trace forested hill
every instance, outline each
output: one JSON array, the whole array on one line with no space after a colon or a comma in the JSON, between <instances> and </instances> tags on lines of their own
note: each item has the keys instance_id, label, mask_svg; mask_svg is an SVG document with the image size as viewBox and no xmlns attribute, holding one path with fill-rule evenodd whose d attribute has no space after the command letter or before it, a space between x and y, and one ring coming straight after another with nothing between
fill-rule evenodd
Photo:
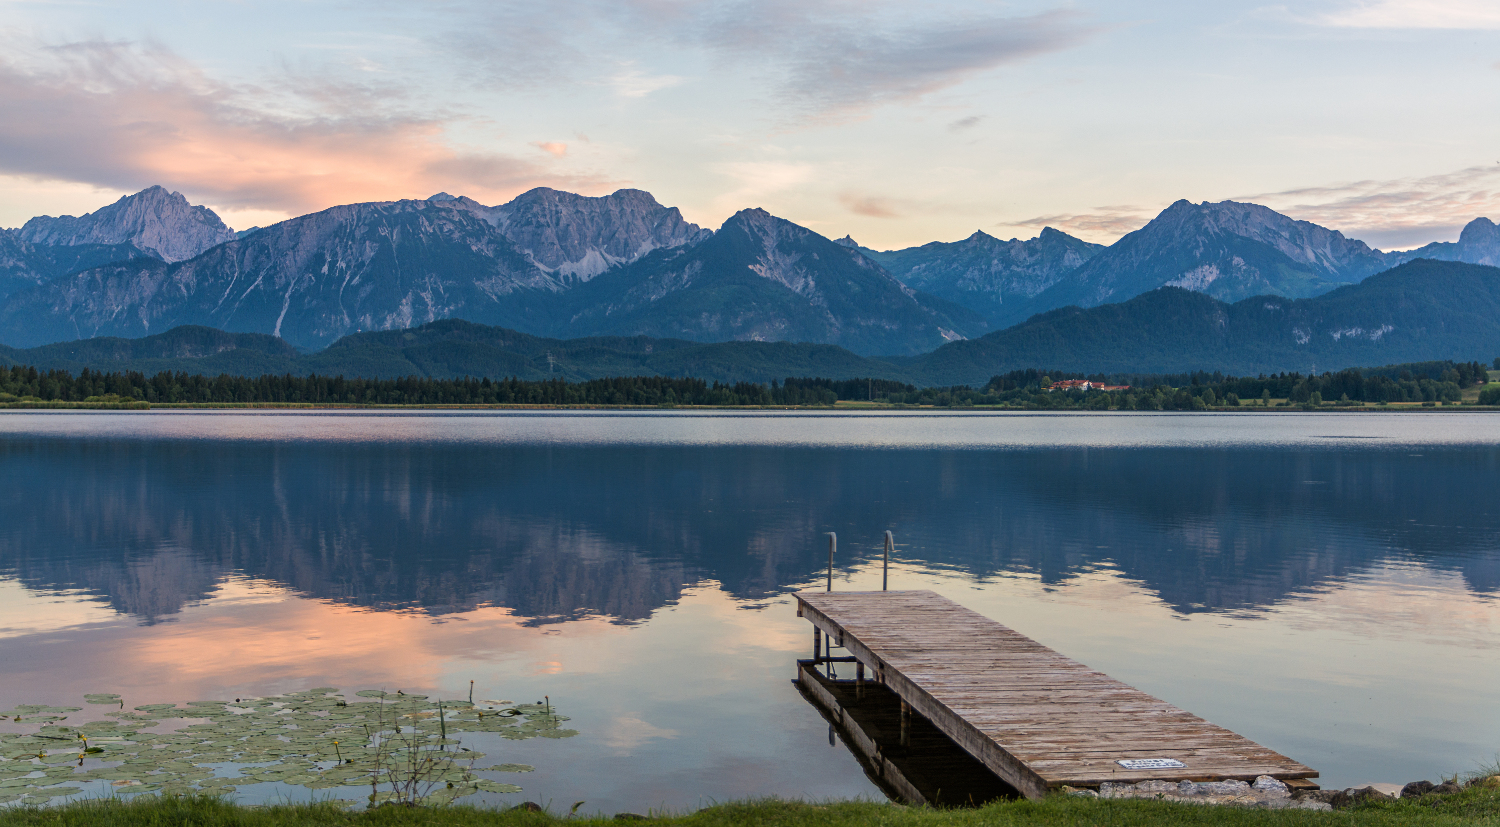
<instances>
[{"instance_id":1,"label":"forested hill","mask_svg":"<svg viewBox=\"0 0 1500 827\"><path fill-rule=\"evenodd\" d=\"M699 378L712 382L767 382L794 374L843 379L866 375L910 381L900 363L862 357L837 346L786 342L730 342L710 344L642 336L551 339L454 319L435 322L411 329L353 334L316 353L300 354L283 340L262 334L230 334L209 327L186 326L141 339L106 337L21 349L0 346L0 365L23 365L70 371L136 371L149 375L164 371L215 376L221 374L251 377L270 374L341 376L377 379L412 377L439 379L474 377L583 381L604 377L650 375Z\"/></svg>"},{"instance_id":2,"label":"forested hill","mask_svg":"<svg viewBox=\"0 0 1500 827\"><path fill-rule=\"evenodd\" d=\"M1259 295L1229 305L1204 294L1167 286L1119 303L1087 309L1068 307L1035 316L1026 322L970 341L954 342L914 361L909 373L932 385L972 384L1004 371L1037 364L1093 373L1177 373L1209 369L1240 375L1294 371L1316 373L1356 366L1500 355L1500 267L1420 259L1308 300Z\"/></svg>"}]
</instances>

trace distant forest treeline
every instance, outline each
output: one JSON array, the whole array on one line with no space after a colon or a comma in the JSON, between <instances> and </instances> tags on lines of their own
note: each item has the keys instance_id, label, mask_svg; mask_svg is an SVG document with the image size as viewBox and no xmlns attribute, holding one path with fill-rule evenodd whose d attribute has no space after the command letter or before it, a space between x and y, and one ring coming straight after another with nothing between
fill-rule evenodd
<instances>
[{"instance_id":1,"label":"distant forest treeline","mask_svg":"<svg viewBox=\"0 0 1500 827\"><path fill-rule=\"evenodd\" d=\"M457 405L827 406L841 400L948 407L981 405L1052 409L1190 410L1285 399L1294 404L1321 404L1325 402L1458 402L1464 387L1487 383L1488 375L1482 364L1442 361L1310 375L1286 373L1251 378L1198 373L1169 376L1108 376L1027 369L995 376L983 387L922 388L890 380L793 378L765 383L741 382L730 384L693 379L652 376L603 378L584 382L432 378L366 379L311 375L207 376L165 371L148 377L138 372L63 371L21 366L0 369L0 403L15 405L79 404L121 408L141 403L252 404ZM1126 391L1048 391L1052 381L1084 378L1106 384L1131 386ZM1500 404L1500 386L1482 391L1481 404Z\"/></svg>"}]
</instances>

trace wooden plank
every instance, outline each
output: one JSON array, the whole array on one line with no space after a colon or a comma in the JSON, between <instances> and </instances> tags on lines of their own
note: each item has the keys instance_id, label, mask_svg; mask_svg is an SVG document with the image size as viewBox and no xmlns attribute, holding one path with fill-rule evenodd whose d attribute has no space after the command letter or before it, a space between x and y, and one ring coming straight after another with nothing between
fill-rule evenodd
<instances>
[{"instance_id":1,"label":"wooden plank","mask_svg":"<svg viewBox=\"0 0 1500 827\"><path fill-rule=\"evenodd\" d=\"M797 593L798 611L866 667L868 677L888 688L937 729L1023 793L1036 798L1058 784L1159 779L1237 779L1268 775L1290 780L1317 776L1310 768L1071 659L1039 643L929 591ZM1129 770L1115 761L1135 757L1174 757L1189 766L1171 770Z\"/></svg>"}]
</instances>

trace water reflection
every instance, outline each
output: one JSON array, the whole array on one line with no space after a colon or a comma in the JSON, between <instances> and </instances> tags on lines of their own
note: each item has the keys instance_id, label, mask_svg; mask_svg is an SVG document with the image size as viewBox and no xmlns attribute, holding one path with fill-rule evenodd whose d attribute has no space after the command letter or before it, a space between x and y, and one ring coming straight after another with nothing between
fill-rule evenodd
<instances>
[{"instance_id":1,"label":"water reflection","mask_svg":"<svg viewBox=\"0 0 1500 827\"><path fill-rule=\"evenodd\" d=\"M933 589L1079 660L1317 768L1337 786L1467 770L1493 756L1500 648L1500 513L1491 492L1500 458L1490 419L1480 416L997 417L179 416L0 416L0 471L9 485L0 505L0 704L18 704L115 690L135 703L272 694L321 686L383 686L459 698L472 680L510 696L565 698L583 738L506 748L505 760L537 765L526 794L615 811L697 806L717 797L877 795L786 679L809 639L785 592L823 581L824 530L841 535L836 588L877 588L880 532L897 532L895 586Z\"/></svg>"},{"instance_id":2,"label":"water reflection","mask_svg":"<svg viewBox=\"0 0 1500 827\"><path fill-rule=\"evenodd\" d=\"M1388 560L1412 561L1461 576L1468 589L1487 595L1500 587L1499 514L1490 486L1500 460L1497 447L1425 447L1419 456L1399 450L1213 448L860 451L752 446L721 447L376 445L10 439L0 443L0 468L16 484L0 507L0 570L35 590L87 590L144 623L161 622L209 596L231 574L277 583L306 596L381 610L417 610L437 617L498 605L538 625L594 616L634 623L679 600L685 588L710 581L752 606L817 576L826 559L814 537L834 529L844 538L839 564L845 568L875 560L879 531L894 528L902 561L982 582L1020 571L1057 585L1104 565L1141 584L1180 614L1259 612L1295 595L1323 589Z\"/></svg>"}]
</instances>

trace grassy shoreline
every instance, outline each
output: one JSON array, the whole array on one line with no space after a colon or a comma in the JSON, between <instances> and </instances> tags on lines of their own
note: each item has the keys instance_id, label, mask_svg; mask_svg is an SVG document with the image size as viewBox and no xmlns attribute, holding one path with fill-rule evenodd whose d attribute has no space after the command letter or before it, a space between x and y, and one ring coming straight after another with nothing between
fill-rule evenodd
<instances>
[{"instance_id":1,"label":"grassy shoreline","mask_svg":"<svg viewBox=\"0 0 1500 827\"><path fill-rule=\"evenodd\" d=\"M452 825L456 827L594 827L644 821L664 827L1011 827L1131 827L1135 825L1158 827L1298 827L1302 825L1413 825L1437 827L1500 824L1500 790L1472 788L1456 794L1386 802L1368 802L1340 811L1271 810L1138 800L1099 800L1056 795L1042 801L1011 801L973 809L937 809L864 801L799 802L773 799L722 804L685 814L611 815L603 814L571 816L520 809L503 810L456 806L432 808L382 807L367 811L347 810L335 804L242 806L209 797L128 801L96 800L42 808L7 808L0 811L0 827L161 827L168 824L201 827L344 827L404 827L408 825Z\"/></svg>"},{"instance_id":2,"label":"grassy shoreline","mask_svg":"<svg viewBox=\"0 0 1500 827\"><path fill-rule=\"evenodd\" d=\"M1308 405L1268 406L1249 404L1235 407L1220 406L1194 411L1087 410L1082 408L1053 408L1000 405L944 406L876 403L842 400L832 405L651 405L497 403L493 404L389 404L266 402L184 403L95 403L68 401L40 401L0 402L0 410L120 410L124 411L171 410L462 410L487 411L526 410L685 411L789 411L890 413L911 412L965 412L1047 414L1226 413L1278 414L1283 413L1497 412L1500 406L1475 404L1470 402L1435 405L1428 403L1406 403L1341 405L1328 403L1316 407Z\"/></svg>"}]
</instances>

